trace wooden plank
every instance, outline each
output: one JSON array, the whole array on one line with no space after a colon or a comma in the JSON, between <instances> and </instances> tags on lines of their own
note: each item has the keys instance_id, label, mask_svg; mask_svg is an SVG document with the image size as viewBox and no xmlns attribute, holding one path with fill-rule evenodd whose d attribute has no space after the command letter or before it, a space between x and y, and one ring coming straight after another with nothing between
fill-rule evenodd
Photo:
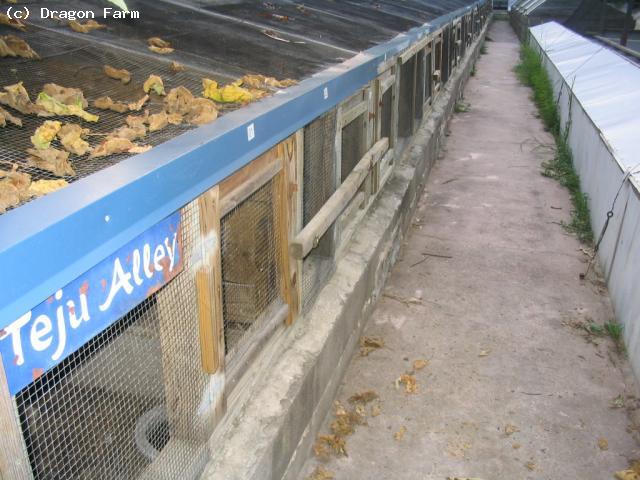
<instances>
[{"instance_id":1,"label":"wooden plank","mask_svg":"<svg viewBox=\"0 0 640 480\"><path fill-rule=\"evenodd\" d=\"M364 113L368 110L368 101L363 101L347 111L343 111L341 118L341 122L340 126L343 127L347 125L359 116Z\"/></svg>"},{"instance_id":2,"label":"wooden plank","mask_svg":"<svg viewBox=\"0 0 640 480\"><path fill-rule=\"evenodd\" d=\"M296 268L297 262L292 261L289 250L290 241L293 237L291 226L295 218L297 201L296 197L297 189L295 169L296 165L296 148L295 135L278 144L278 154L284 165L279 175L275 178L274 199L275 207L279 221L277 226L280 269L280 289L282 298L289 308L286 320L287 325L293 324L299 312L299 299L297 285L298 281Z\"/></svg>"},{"instance_id":3,"label":"wooden plank","mask_svg":"<svg viewBox=\"0 0 640 480\"><path fill-rule=\"evenodd\" d=\"M219 185L220 213L221 217L225 215L258 189L274 177L280 170L282 166L281 162L277 154L277 146L270 150L253 161L225 180Z\"/></svg>"},{"instance_id":4,"label":"wooden plank","mask_svg":"<svg viewBox=\"0 0 640 480\"><path fill-rule=\"evenodd\" d=\"M373 164L379 160L388 148L388 138L384 138L379 141L365 154L345 180L318 212L314 217L296 237L291 244L290 250L293 257L298 259L303 258L315 247L322 236L344 210L356 194L367 177Z\"/></svg>"},{"instance_id":5,"label":"wooden plank","mask_svg":"<svg viewBox=\"0 0 640 480\"><path fill-rule=\"evenodd\" d=\"M198 305L202 369L207 373L214 374L221 368L224 362L224 346L222 300L221 254L220 245L220 213L219 188L216 186L203 194L198 200L200 224L201 244L201 255L202 263L196 275L196 286L198 294Z\"/></svg>"},{"instance_id":6,"label":"wooden plank","mask_svg":"<svg viewBox=\"0 0 640 480\"><path fill-rule=\"evenodd\" d=\"M304 130L300 129L295 133L296 147L296 178L297 188L296 195L297 205L295 219L295 226L292 230L291 240L302 230L304 221L303 217L304 213L303 207L304 191ZM302 288L303 284L303 259L296 259L292 257L292 262L295 262L295 285L298 301L298 314L302 311L303 294Z\"/></svg>"},{"instance_id":7,"label":"wooden plank","mask_svg":"<svg viewBox=\"0 0 640 480\"><path fill-rule=\"evenodd\" d=\"M1 356L0 359L0 432L2 432L0 443L0 479L5 480L13 479L20 480L32 479L33 477L26 447L19 422L15 404L15 399L10 395Z\"/></svg>"}]
</instances>

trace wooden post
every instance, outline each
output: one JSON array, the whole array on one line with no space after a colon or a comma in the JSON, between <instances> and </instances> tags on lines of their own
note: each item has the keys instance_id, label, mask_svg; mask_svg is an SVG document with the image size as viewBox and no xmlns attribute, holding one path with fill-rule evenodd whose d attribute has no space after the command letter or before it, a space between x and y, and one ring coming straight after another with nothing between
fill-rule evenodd
<instances>
[{"instance_id":1,"label":"wooden post","mask_svg":"<svg viewBox=\"0 0 640 480\"><path fill-rule=\"evenodd\" d=\"M299 312L298 280L297 263L292 260L289 250L289 245L293 236L297 207L297 177L296 148L295 135L278 144L278 155L282 162L281 172L275 177L274 192L274 205L278 220L277 231L280 267L280 288L282 297L289 308L286 324L291 325L295 320Z\"/></svg>"},{"instance_id":2,"label":"wooden post","mask_svg":"<svg viewBox=\"0 0 640 480\"><path fill-rule=\"evenodd\" d=\"M0 430L1 434L0 441L0 478L3 480L23 480L32 479L33 477L26 447L19 422L14 399L9 392L4 369L2 362L2 358L0 356Z\"/></svg>"},{"instance_id":3,"label":"wooden post","mask_svg":"<svg viewBox=\"0 0 640 480\"><path fill-rule=\"evenodd\" d=\"M196 275L196 286L198 293L198 306L201 358L203 370L207 373L214 374L224 365L224 346L222 300L222 287L220 239L220 211L219 190L217 186L203 194L198 200L200 224L202 263Z\"/></svg>"}]
</instances>

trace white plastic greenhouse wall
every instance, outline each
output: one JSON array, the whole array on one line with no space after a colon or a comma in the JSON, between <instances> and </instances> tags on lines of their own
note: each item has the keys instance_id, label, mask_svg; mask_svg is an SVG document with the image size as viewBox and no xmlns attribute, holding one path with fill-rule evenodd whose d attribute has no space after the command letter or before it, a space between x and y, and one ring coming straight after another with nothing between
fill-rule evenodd
<instances>
[{"instance_id":1,"label":"white plastic greenhouse wall","mask_svg":"<svg viewBox=\"0 0 640 480\"><path fill-rule=\"evenodd\" d=\"M588 195L594 235L597 240L606 221L608 211L614 211L599 249L599 258L605 274L617 319L624 327L625 342L636 377L640 379L640 155L640 67L606 47L586 39L554 22L530 28L531 44L542 52L543 61L550 77L559 106L563 128L569 123L568 142L572 150L575 166L580 176L582 190Z\"/></svg>"}]
</instances>

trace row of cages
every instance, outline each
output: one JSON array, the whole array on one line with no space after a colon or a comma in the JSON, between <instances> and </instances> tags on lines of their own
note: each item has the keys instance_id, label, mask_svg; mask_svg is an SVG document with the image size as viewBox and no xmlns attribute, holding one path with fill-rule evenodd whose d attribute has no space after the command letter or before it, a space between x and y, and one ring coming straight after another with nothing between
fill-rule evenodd
<instances>
[{"instance_id":1,"label":"row of cages","mask_svg":"<svg viewBox=\"0 0 640 480\"><path fill-rule=\"evenodd\" d=\"M488 6L477 8L449 23L379 67L379 76L359 91L253 161L121 249L0 332L0 421L3 426L0 454L3 478L67 479L196 478L208 459L208 440L227 410L226 398L277 330L285 329L310 310L366 212L390 176L402 149L402 140L412 136L491 14Z\"/></svg>"}]
</instances>

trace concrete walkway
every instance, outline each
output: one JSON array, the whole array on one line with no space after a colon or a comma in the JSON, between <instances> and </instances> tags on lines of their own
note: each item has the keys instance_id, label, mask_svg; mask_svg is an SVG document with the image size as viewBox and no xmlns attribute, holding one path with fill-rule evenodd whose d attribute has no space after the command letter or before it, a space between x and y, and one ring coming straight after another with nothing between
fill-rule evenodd
<instances>
[{"instance_id":1,"label":"concrete walkway","mask_svg":"<svg viewBox=\"0 0 640 480\"><path fill-rule=\"evenodd\" d=\"M444 479L450 477L477 477L484 480L548 479L561 480L611 479L615 471L628 467L629 461L640 457L627 410L638 407L627 400L625 408L611 408L614 397L635 393L625 377L626 361L608 337L589 335L584 327L590 322L603 323L614 318L606 291L598 279L578 280L587 262L579 242L558 224L570 218L569 194L553 180L540 176L540 164L550 153L539 145L553 143L536 115L528 89L520 85L512 70L518 59L518 42L507 22L497 20L491 27L486 51L464 93L470 111L454 115L446 152L432 172L402 253L365 333L384 338L385 346L363 357L356 351L336 399L349 409L349 396L373 389L380 397L366 406L367 424L356 426L353 434L345 437L347 457L330 456L325 462L311 455L304 470L303 479L320 464L339 480L370 479ZM395 379L406 373L415 375L418 393L409 394ZM428 360L428 366L415 371L413 362L420 359ZM322 428L322 434L330 434L331 413Z\"/></svg>"}]
</instances>

